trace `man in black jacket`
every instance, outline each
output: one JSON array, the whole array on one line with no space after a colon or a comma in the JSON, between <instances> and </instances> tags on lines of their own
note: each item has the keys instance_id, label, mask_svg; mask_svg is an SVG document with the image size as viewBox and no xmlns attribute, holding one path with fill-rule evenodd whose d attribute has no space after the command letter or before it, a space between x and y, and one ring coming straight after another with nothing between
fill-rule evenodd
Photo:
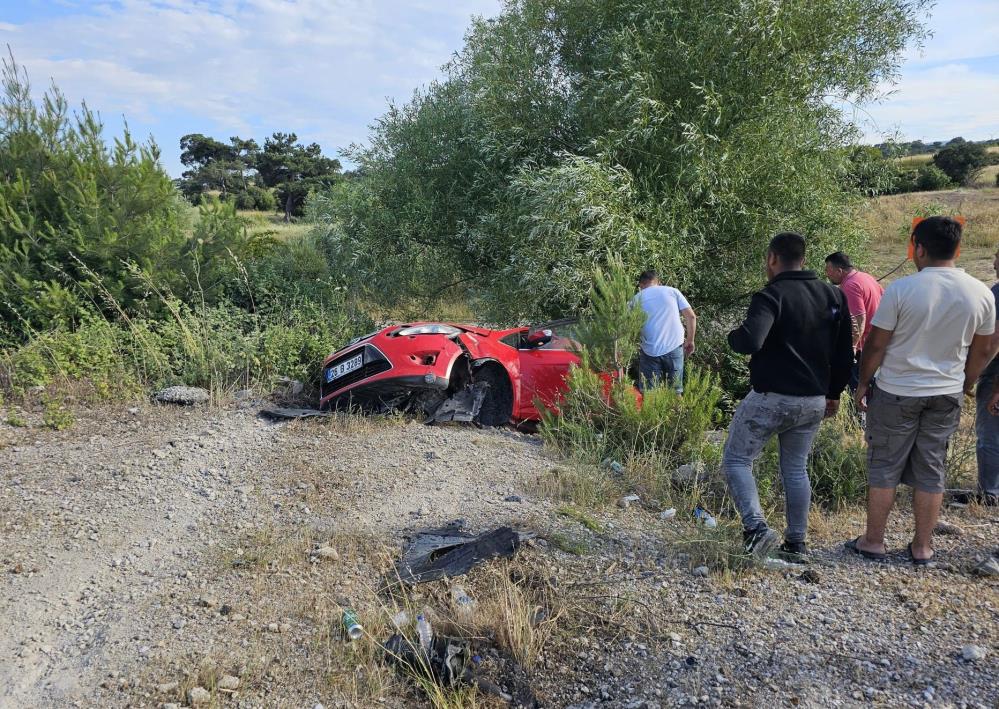
<instances>
[{"instance_id":1,"label":"man in black jacket","mask_svg":"<svg viewBox=\"0 0 999 709\"><path fill-rule=\"evenodd\" d=\"M842 291L819 280L815 272L802 269L805 253L805 238L795 233L780 233L771 240L766 257L767 286L753 296L745 321L728 335L729 345L737 352L751 355L750 374L752 390L740 405L730 425L722 463L732 497L743 520L745 549L753 555L763 557L778 544L779 536L769 528L764 518L753 473L753 464L771 437L778 436L787 525L782 553L798 556L808 553L805 544L811 489L805 465L816 433L823 417L836 415L841 394L849 380L853 359L850 313Z\"/></svg>"}]
</instances>

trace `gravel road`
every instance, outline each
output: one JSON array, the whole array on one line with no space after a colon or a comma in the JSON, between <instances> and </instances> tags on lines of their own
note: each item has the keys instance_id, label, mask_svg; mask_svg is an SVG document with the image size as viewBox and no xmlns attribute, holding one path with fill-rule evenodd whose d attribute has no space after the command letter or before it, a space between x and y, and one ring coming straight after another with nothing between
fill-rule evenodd
<instances>
[{"instance_id":1,"label":"gravel road","mask_svg":"<svg viewBox=\"0 0 999 709\"><path fill-rule=\"evenodd\" d=\"M213 702L228 706L364 706L375 695L387 706L409 706L415 699L400 683L368 681L364 696L333 681L340 655L315 655L321 625L312 598L326 592L347 593L398 548L403 531L463 517L475 529L509 523L538 530L543 539L522 552L524 565L560 589L587 588L589 596L566 592L563 603L583 610L542 652L531 683L543 706L655 707L672 705L937 706L999 706L999 584L967 575L977 553L999 545L999 519L983 511L951 515L966 533L938 539L938 548L949 563L920 572L899 561L881 568L842 556L843 525L859 524L857 514L816 523L816 575L757 571L696 578L680 541L691 536L681 520L664 521L640 506L594 512L600 528L593 531L559 513L560 503L545 499L537 480L558 464L534 437L506 431L406 423L269 423L249 409L144 407L83 412L70 431L0 427L0 706L177 706L202 700L191 693L200 660L220 657L231 676L215 680ZM341 566L327 566L316 546L338 541ZM898 515L889 534L892 545L903 548L907 521ZM584 550L568 553L549 541L559 535L579 540ZM252 541L267 537L267 548L297 551L253 557ZM584 617L616 617L623 607L631 622L617 628ZM963 656L969 645L981 650L981 657ZM470 589L487 582L472 575Z\"/></svg>"}]
</instances>

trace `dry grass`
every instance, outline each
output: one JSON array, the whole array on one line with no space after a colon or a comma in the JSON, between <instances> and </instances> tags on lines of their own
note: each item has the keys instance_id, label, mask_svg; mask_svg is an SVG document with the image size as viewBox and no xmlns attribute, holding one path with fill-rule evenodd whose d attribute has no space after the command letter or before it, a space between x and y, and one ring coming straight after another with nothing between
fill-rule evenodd
<instances>
[{"instance_id":1,"label":"dry grass","mask_svg":"<svg viewBox=\"0 0 999 709\"><path fill-rule=\"evenodd\" d=\"M239 216L247 220L249 233L254 234L269 235L282 241L307 234L313 226L305 221L284 222L283 214L260 211L240 211Z\"/></svg>"},{"instance_id":2,"label":"dry grass","mask_svg":"<svg viewBox=\"0 0 999 709\"><path fill-rule=\"evenodd\" d=\"M920 154L901 157L896 159L896 161L901 167L913 169L931 163L934 153L923 153L925 154Z\"/></svg>"},{"instance_id":3,"label":"dry grass","mask_svg":"<svg viewBox=\"0 0 999 709\"><path fill-rule=\"evenodd\" d=\"M928 211L945 214L964 215L968 220L959 264L973 275L987 282L995 280L991 265L996 247L999 243L999 188L975 189L963 189L884 196L871 200L859 216L872 237L868 247L866 259L858 259L860 267L879 276L898 265L906 257L908 234L913 216ZM913 264L907 262L891 279L914 272Z\"/></svg>"}]
</instances>

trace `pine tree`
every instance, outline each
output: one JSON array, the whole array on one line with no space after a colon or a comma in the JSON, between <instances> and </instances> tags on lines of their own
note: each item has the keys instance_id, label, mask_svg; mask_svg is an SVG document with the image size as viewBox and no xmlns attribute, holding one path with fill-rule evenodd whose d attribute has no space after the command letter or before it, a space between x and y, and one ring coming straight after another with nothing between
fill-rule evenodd
<instances>
[{"instance_id":1,"label":"pine tree","mask_svg":"<svg viewBox=\"0 0 999 709\"><path fill-rule=\"evenodd\" d=\"M587 352L589 364L599 371L616 372L619 377L623 376L638 348L638 338L645 319L645 312L639 307L632 307L631 302L634 295L634 280L629 275L620 256L613 255L608 260L605 268L594 270L588 308L580 320L576 333L576 338Z\"/></svg>"}]
</instances>

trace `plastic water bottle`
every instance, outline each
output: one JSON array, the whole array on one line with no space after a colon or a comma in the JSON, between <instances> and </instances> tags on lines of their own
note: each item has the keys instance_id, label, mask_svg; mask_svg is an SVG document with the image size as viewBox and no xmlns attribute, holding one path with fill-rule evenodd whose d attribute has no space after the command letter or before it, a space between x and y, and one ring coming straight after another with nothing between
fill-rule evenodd
<instances>
[{"instance_id":1,"label":"plastic water bottle","mask_svg":"<svg viewBox=\"0 0 999 709\"><path fill-rule=\"evenodd\" d=\"M696 520L708 528L713 528L717 527L717 520L705 510L698 506L694 511L694 516Z\"/></svg>"},{"instance_id":2,"label":"plastic water bottle","mask_svg":"<svg viewBox=\"0 0 999 709\"><path fill-rule=\"evenodd\" d=\"M476 605L476 601L468 595L464 588L460 586L454 586L452 589L452 599L457 607L462 610L470 610Z\"/></svg>"},{"instance_id":3,"label":"plastic water bottle","mask_svg":"<svg viewBox=\"0 0 999 709\"><path fill-rule=\"evenodd\" d=\"M417 616L416 627L420 645L424 652L429 652L433 637L431 625L423 613Z\"/></svg>"},{"instance_id":4,"label":"plastic water bottle","mask_svg":"<svg viewBox=\"0 0 999 709\"><path fill-rule=\"evenodd\" d=\"M612 472L617 475L623 474L624 470L624 466L619 462L613 459L607 458L602 461L601 465L606 469L608 469Z\"/></svg>"},{"instance_id":5,"label":"plastic water bottle","mask_svg":"<svg viewBox=\"0 0 999 709\"><path fill-rule=\"evenodd\" d=\"M406 610L402 610L393 616L392 621L393 625L399 630L402 631L410 622L410 616Z\"/></svg>"}]
</instances>

